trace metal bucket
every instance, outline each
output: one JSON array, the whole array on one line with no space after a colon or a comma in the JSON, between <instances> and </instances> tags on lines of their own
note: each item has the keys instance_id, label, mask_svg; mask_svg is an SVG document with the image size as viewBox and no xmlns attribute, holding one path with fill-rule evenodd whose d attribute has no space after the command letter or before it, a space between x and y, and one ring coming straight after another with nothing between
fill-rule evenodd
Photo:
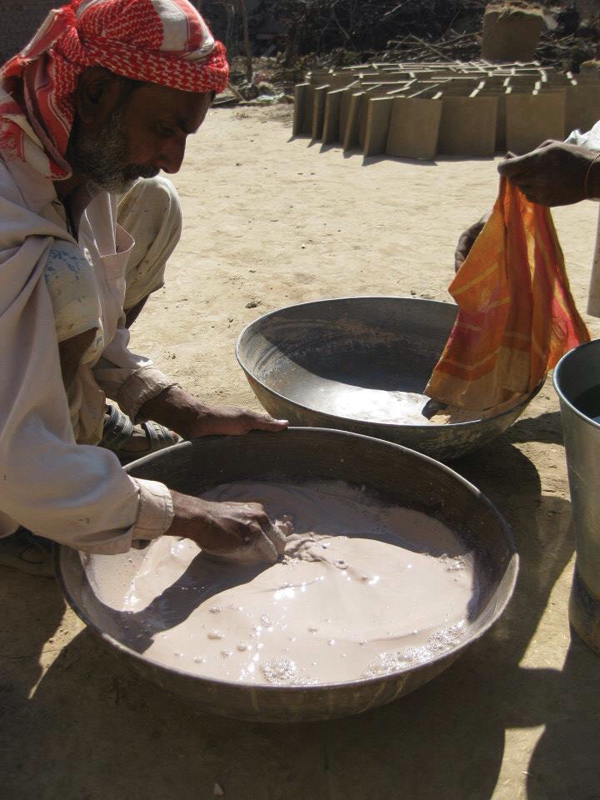
<instances>
[{"instance_id":1,"label":"metal bucket","mask_svg":"<svg viewBox=\"0 0 600 800\"><path fill-rule=\"evenodd\" d=\"M578 410L578 401L583 393L600 386L600 339L580 346L566 354L555 369L554 384L560 399L562 424L567 459L573 518L576 537L577 557L569 608L569 616L572 627L591 649L600 655L600 425Z\"/></svg>"}]
</instances>

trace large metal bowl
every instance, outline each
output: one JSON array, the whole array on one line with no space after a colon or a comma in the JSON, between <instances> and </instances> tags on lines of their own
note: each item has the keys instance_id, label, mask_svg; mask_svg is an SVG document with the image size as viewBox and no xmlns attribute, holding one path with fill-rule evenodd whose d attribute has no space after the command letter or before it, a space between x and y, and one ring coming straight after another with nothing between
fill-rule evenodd
<instances>
[{"instance_id":1,"label":"large metal bowl","mask_svg":"<svg viewBox=\"0 0 600 800\"><path fill-rule=\"evenodd\" d=\"M130 661L142 675L203 710L250 720L290 722L338 717L361 712L409 693L438 674L500 617L512 594L519 565L508 526L490 502L477 489L447 467L410 450L379 440L338 431L298 428L279 434L252 433L244 437L215 437L182 444L140 460L129 468L132 475L162 481L177 491L198 494L217 484L245 479L296 482L340 479L368 489L390 503L418 509L447 523L474 553L476 576L482 587L470 608L470 629L458 647L421 665L381 677L336 684L299 687L246 685L201 678L182 669L166 668L136 648L136 639L127 640L120 614L102 603L96 593L92 576L94 558L113 559L115 571L135 569L136 550L123 555L82 557L80 553L64 546L57 549L56 567L59 582L73 610L119 654Z\"/></svg>"},{"instance_id":2,"label":"large metal bowl","mask_svg":"<svg viewBox=\"0 0 600 800\"><path fill-rule=\"evenodd\" d=\"M343 411L358 402L368 408L384 401L395 404L407 397L413 401L406 406L419 412L429 400L422 393L441 354L455 319L457 306L450 304L413 298L391 297L349 297L311 302L283 308L260 317L243 330L237 341L237 357L258 400L273 416L290 419L291 424L341 429L388 440L414 449L445 462L476 450L502 433L518 418L539 389L518 405L495 416L475 421L449 424L378 422L371 413L360 419Z\"/></svg>"}]
</instances>

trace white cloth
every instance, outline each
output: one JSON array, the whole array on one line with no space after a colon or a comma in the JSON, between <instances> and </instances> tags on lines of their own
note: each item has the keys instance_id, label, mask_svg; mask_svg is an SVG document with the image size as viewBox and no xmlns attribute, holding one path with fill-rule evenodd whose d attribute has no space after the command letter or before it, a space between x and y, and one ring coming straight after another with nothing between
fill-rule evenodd
<instances>
[{"instance_id":1,"label":"white cloth","mask_svg":"<svg viewBox=\"0 0 600 800\"><path fill-rule=\"evenodd\" d=\"M597 233L588 298L588 302L587 313L592 316L600 317L600 212L599 214ZM581 146L600 151L600 122L597 122L589 132L582 133L578 130L572 132L567 139L567 143Z\"/></svg>"},{"instance_id":2,"label":"white cloth","mask_svg":"<svg viewBox=\"0 0 600 800\"><path fill-rule=\"evenodd\" d=\"M41 535L88 552L116 553L128 551L133 538L153 539L166 531L174 517L170 491L161 483L128 477L114 454L105 449L75 442L60 365L52 306L44 272L49 251L56 240L78 245L94 268L100 301L99 327L105 344L100 364L82 363L77 374L81 385L80 440L93 439L104 411L105 393L116 400L134 418L142 404L174 384L147 360L128 351L129 333L122 325L126 262L134 241L116 222L116 198L104 192L94 197L80 218L78 243L69 235L63 206L57 198L52 182L18 159L0 157L0 363L2 367L0 399L0 536L11 534L20 524Z\"/></svg>"}]
</instances>

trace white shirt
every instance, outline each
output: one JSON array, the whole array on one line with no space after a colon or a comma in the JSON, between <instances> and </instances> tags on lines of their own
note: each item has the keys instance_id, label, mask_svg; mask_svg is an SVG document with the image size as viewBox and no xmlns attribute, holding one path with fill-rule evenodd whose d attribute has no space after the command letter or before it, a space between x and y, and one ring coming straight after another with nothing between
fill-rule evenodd
<instances>
[{"instance_id":1,"label":"white shirt","mask_svg":"<svg viewBox=\"0 0 600 800\"><path fill-rule=\"evenodd\" d=\"M592 316L600 317L600 213L599 216L596 242L589 291L587 313ZM567 143L581 146L591 149L600 151L600 122L597 122L589 132L582 133L578 130L572 132L566 140Z\"/></svg>"},{"instance_id":2,"label":"white shirt","mask_svg":"<svg viewBox=\"0 0 600 800\"><path fill-rule=\"evenodd\" d=\"M78 243L69 235L63 206L57 198L52 182L19 158L0 158L0 536L12 534L20 524L40 535L88 552L117 553L128 551L133 539L153 539L166 531L174 519L171 494L162 483L128 477L113 453L100 447L75 443L65 388L63 384L51 302L43 274L48 251L56 238L81 246L94 267L101 308L99 323L105 346L97 361L80 365L78 375L82 396L79 428L90 433L97 429L104 413L105 394L116 401L134 419L141 405L174 384L147 360L128 351L129 332L122 326L126 257L134 242L116 223L116 199L106 192L95 196L81 216Z\"/></svg>"}]
</instances>

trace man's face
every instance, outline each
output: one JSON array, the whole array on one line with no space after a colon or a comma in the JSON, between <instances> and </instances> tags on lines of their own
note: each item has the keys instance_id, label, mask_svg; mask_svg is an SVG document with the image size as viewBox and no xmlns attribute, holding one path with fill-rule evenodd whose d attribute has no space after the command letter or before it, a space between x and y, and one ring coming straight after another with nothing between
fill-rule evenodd
<instances>
[{"instance_id":1,"label":"man's face","mask_svg":"<svg viewBox=\"0 0 600 800\"><path fill-rule=\"evenodd\" d=\"M196 132L204 120L212 101L212 93L197 94L171 89L153 84L145 84L126 94L121 93L108 109L102 108L93 120L86 123L78 119L75 125L69 151L69 159L75 175L81 178L92 191L104 190L123 193L138 179L154 177L160 170L175 174L180 168L184 157L187 136Z\"/></svg>"}]
</instances>

